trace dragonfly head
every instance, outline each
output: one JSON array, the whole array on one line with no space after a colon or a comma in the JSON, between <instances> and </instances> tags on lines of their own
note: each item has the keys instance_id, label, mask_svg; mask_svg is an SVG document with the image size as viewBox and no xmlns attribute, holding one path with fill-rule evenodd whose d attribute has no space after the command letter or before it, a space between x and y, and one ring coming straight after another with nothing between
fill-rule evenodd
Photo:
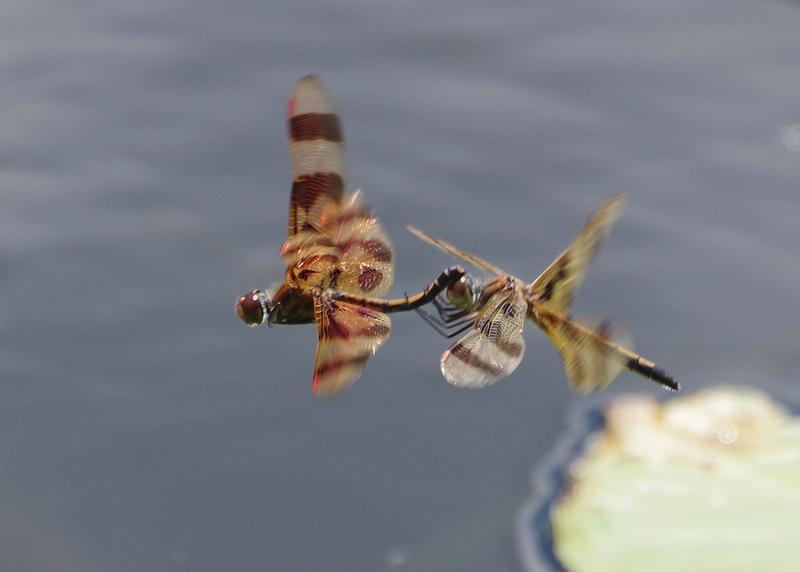
<instances>
[{"instance_id":1,"label":"dragonfly head","mask_svg":"<svg viewBox=\"0 0 800 572\"><path fill-rule=\"evenodd\" d=\"M264 324L270 325L277 324L298 324L313 323L315 319L313 296L300 290L292 285L287 283L274 286L266 291L254 290L242 296L237 300L236 309L237 314L246 325L253 327Z\"/></svg>"},{"instance_id":2,"label":"dragonfly head","mask_svg":"<svg viewBox=\"0 0 800 572\"><path fill-rule=\"evenodd\" d=\"M263 291L259 290L253 290L238 298L236 306L236 312L239 317L247 326L252 327L261 325L269 319L272 304L269 295Z\"/></svg>"},{"instance_id":3,"label":"dragonfly head","mask_svg":"<svg viewBox=\"0 0 800 572\"><path fill-rule=\"evenodd\" d=\"M447 288L446 293L448 301L455 306L462 309L469 309L473 307L477 299L477 292L478 286L474 280L468 275L464 275L457 281Z\"/></svg>"}]
</instances>

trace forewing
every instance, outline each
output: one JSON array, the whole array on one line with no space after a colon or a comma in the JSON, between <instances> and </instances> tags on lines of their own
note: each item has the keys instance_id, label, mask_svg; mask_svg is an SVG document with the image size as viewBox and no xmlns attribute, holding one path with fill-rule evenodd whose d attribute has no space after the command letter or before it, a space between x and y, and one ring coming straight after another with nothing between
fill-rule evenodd
<instances>
[{"instance_id":1,"label":"forewing","mask_svg":"<svg viewBox=\"0 0 800 572\"><path fill-rule=\"evenodd\" d=\"M287 105L287 116L290 140L293 184L291 193L289 219L289 238L301 231L316 227L322 213L342 201L345 182L345 164L343 138L338 116L334 112L326 92L316 77L309 75L299 81Z\"/></svg>"},{"instance_id":2,"label":"forewing","mask_svg":"<svg viewBox=\"0 0 800 572\"><path fill-rule=\"evenodd\" d=\"M391 322L385 314L321 296L315 299L314 305L318 336L318 342L312 388L315 395L322 397L333 396L357 380L364 368L367 361L388 338L391 331Z\"/></svg>"},{"instance_id":3,"label":"forewing","mask_svg":"<svg viewBox=\"0 0 800 572\"><path fill-rule=\"evenodd\" d=\"M604 201L591 216L578 236L573 242L529 287L538 300L547 303L556 311L566 311L570 305L575 291L582 281L587 267L597 252L603 240L608 234L613 224L620 216L624 203L624 195L619 193Z\"/></svg>"},{"instance_id":4,"label":"forewing","mask_svg":"<svg viewBox=\"0 0 800 572\"><path fill-rule=\"evenodd\" d=\"M309 229L301 231L287 239L282 246L280 253L287 267L295 266L299 261L304 259L309 260L313 259L319 263L332 266L338 263L338 258L339 250L332 242L330 238L314 230Z\"/></svg>"},{"instance_id":5,"label":"forewing","mask_svg":"<svg viewBox=\"0 0 800 572\"><path fill-rule=\"evenodd\" d=\"M448 382L459 387L477 388L492 384L512 373L521 362L525 349L525 342L521 334L528 304L517 288L510 292L504 291L498 292L489 299L477 317L473 328L442 354L440 365L442 373Z\"/></svg>"},{"instance_id":6,"label":"forewing","mask_svg":"<svg viewBox=\"0 0 800 572\"><path fill-rule=\"evenodd\" d=\"M382 296L387 293L393 281L394 257L391 244L378 219L362 202L360 193L354 193L340 209L332 209L322 216L320 223L323 235L336 247L338 259L337 276L333 286L336 290L355 295Z\"/></svg>"},{"instance_id":7,"label":"forewing","mask_svg":"<svg viewBox=\"0 0 800 572\"><path fill-rule=\"evenodd\" d=\"M406 227L410 233L424 241L452 255L465 261L475 267L486 271L497 276L507 275L507 273L501 269L487 261L475 255L469 253L441 239L435 237L411 225Z\"/></svg>"},{"instance_id":8,"label":"forewing","mask_svg":"<svg viewBox=\"0 0 800 572\"><path fill-rule=\"evenodd\" d=\"M613 382L624 368L628 358L616 348L623 343L620 338L621 328L606 320L594 326L567 319L549 312L538 312L536 321L559 351L568 378L572 388L576 393L586 394L603 389Z\"/></svg>"}]
</instances>

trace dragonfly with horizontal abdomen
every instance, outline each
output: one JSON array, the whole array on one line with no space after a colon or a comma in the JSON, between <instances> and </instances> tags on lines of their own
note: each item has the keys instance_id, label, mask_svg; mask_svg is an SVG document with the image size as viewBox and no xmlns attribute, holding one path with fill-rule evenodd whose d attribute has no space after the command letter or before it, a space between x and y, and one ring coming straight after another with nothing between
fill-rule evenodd
<instances>
[{"instance_id":1,"label":"dragonfly with horizontal abdomen","mask_svg":"<svg viewBox=\"0 0 800 572\"><path fill-rule=\"evenodd\" d=\"M522 333L525 320L530 319L544 332L559 351L571 386L579 393L587 393L607 387L625 368L676 392L681 388L677 381L653 362L637 354L615 339L616 328L608 319L593 326L576 320L569 314L572 298L600 244L622 212L623 194L617 194L604 201L590 218L578 236L535 281L528 284L483 259L411 226L407 229L417 237L493 276L494 280L482 285L466 274L454 282L434 301L439 317L417 310L430 325L448 338L464 334L442 354L440 363L443 376L453 385L464 387L482 387L494 383L512 373L522 360L525 344Z\"/></svg>"},{"instance_id":2,"label":"dragonfly with horizontal abdomen","mask_svg":"<svg viewBox=\"0 0 800 572\"><path fill-rule=\"evenodd\" d=\"M368 360L390 335L391 323L387 313L414 309L433 300L437 295L465 274L460 267L447 268L421 293L393 300L381 299L393 284L394 254L390 243L377 218L363 203L359 190L345 197L345 170L343 137L338 117L333 110L326 92L316 77L308 76L299 81L287 107L293 182L290 201L288 238L279 251L286 265L284 282L272 291L253 290L237 299L236 312L246 325L316 323L318 338L312 386L314 393L321 396L332 396L359 378Z\"/></svg>"}]
</instances>

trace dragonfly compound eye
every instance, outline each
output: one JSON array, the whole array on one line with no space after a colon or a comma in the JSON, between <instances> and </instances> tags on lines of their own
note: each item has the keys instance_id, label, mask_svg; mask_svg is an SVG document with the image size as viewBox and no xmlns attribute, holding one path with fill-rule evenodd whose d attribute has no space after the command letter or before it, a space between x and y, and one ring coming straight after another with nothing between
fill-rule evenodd
<instances>
[{"instance_id":1,"label":"dragonfly compound eye","mask_svg":"<svg viewBox=\"0 0 800 572\"><path fill-rule=\"evenodd\" d=\"M475 300L474 285L471 279L467 276L464 276L449 287L446 292L448 300L455 306L466 309L472 307Z\"/></svg>"},{"instance_id":2,"label":"dragonfly compound eye","mask_svg":"<svg viewBox=\"0 0 800 572\"><path fill-rule=\"evenodd\" d=\"M254 290L242 296L238 300L236 306L236 312L240 319L248 326L253 327L263 324L268 313L268 300L266 295L261 290Z\"/></svg>"}]
</instances>

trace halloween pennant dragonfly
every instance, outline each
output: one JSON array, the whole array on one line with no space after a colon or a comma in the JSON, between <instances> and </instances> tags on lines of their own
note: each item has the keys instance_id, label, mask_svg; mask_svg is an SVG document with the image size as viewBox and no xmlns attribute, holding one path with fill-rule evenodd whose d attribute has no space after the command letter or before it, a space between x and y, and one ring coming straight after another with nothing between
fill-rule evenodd
<instances>
[{"instance_id":1,"label":"halloween pennant dragonfly","mask_svg":"<svg viewBox=\"0 0 800 572\"><path fill-rule=\"evenodd\" d=\"M465 333L441 355L441 372L450 384L462 387L482 387L496 382L512 373L522 360L526 345L522 335L524 321L528 317L544 332L559 351L572 388L579 393L587 393L605 388L626 368L671 390L678 391L680 387L677 381L654 363L633 352L614 338L615 328L609 320L593 326L571 319L570 308L573 294L581 282L587 267L610 228L620 215L623 204L623 194L617 194L605 200L590 218L578 236L535 281L528 284L480 258L411 226L407 227L413 235L496 277L482 286L466 274L452 284L434 302L439 318L417 310L438 332L450 338Z\"/></svg>"},{"instance_id":2,"label":"halloween pennant dragonfly","mask_svg":"<svg viewBox=\"0 0 800 572\"><path fill-rule=\"evenodd\" d=\"M345 197L345 166L342 130L325 90L315 76L307 76L299 81L287 107L293 182L290 201L288 238L281 247L280 253L286 265L284 282L272 291L253 290L237 299L236 312L246 325L316 323L318 339L312 386L315 395L330 397L354 382L360 375L368 360L390 335L391 325L387 313L413 309L431 301L448 286L465 275L459 266L447 269L423 291L416 295L395 300L380 299L391 287L394 268L394 255L391 245L378 220L362 202L359 190Z\"/></svg>"}]
</instances>

